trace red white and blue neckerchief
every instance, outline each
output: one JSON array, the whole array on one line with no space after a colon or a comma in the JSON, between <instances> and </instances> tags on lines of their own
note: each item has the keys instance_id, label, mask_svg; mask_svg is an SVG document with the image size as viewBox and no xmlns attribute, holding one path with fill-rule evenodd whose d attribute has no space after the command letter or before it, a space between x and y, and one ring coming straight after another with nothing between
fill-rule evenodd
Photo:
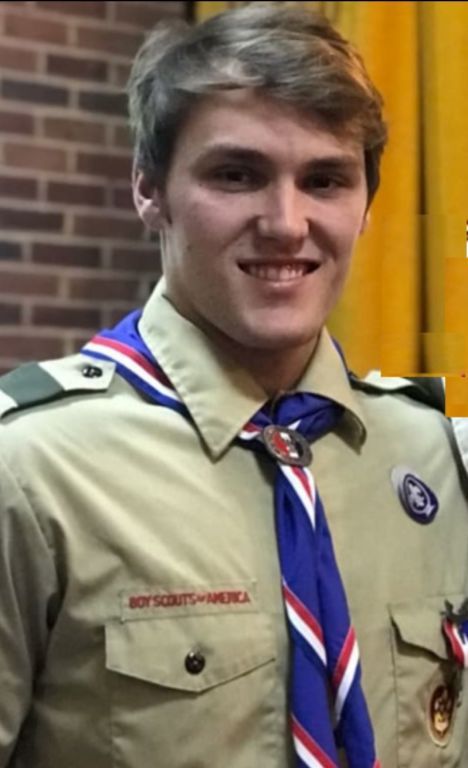
<instances>
[{"instance_id":1,"label":"red white and blue neckerchief","mask_svg":"<svg viewBox=\"0 0 468 768\"><path fill-rule=\"evenodd\" d=\"M358 647L350 621L346 598L334 555L330 532L312 474L307 467L291 466L278 462L275 483L275 515L284 600L292 644L290 705L292 734L299 768L339 768L338 749L343 748L349 768L380 768L375 752L373 732L360 680L361 676ZM82 351L86 355L115 362L119 374L158 405L173 409L192 422L190 413L139 334L138 323L141 311L130 313L113 330L104 330L85 345ZM237 442L242 446L265 453L261 434L264 427L273 423L299 431L310 442L334 428L344 409L332 400L306 393L282 396L274 406L274 423L267 408L260 409L238 434ZM334 706L330 712L330 699Z\"/></svg>"}]
</instances>

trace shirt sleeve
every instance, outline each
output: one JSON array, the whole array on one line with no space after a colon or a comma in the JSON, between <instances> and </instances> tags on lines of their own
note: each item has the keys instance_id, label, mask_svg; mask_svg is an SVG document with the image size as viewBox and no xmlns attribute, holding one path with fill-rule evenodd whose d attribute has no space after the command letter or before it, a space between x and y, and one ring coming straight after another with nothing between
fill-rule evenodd
<instances>
[{"instance_id":1,"label":"shirt sleeve","mask_svg":"<svg viewBox=\"0 0 468 768\"><path fill-rule=\"evenodd\" d=\"M44 663L48 633L48 613L58 594L58 586L53 555L29 502L18 481L0 457L0 691L0 768L5 768L8 764L21 728L31 705L34 682Z\"/></svg>"}]
</instances>

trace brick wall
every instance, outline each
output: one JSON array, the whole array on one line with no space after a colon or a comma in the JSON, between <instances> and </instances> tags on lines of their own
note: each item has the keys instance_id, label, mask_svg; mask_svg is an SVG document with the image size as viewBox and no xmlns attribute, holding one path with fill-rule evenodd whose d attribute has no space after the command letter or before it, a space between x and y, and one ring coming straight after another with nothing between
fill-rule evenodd
<instances>
[{"instance_id":1,"label":"brick wall","mask_svg":"<svg viewBox=\"0 0 468 768\"><path fill-rule=\"evenodd\" d=\"M190 4L182 2L0 2L0 373L27 359L42 359L71 353L100 326L111 324L145 299L159 273L157 246L143 230L132 207L129 183L131 160L123 86L128 75L130 62L146 31L162 17L186 15Z\"/></svg>"}]
</instances>

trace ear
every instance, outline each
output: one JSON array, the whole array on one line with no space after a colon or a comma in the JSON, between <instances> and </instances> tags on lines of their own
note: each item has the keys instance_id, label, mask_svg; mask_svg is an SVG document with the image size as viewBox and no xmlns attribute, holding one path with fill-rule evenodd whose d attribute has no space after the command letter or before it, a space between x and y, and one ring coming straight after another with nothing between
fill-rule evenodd
<instances>
[{"instance_id":1,"label":"ear","mask_svg":"<svg viewBox=\"0 0 468 768\"><path fill-rule=\"evenodd\" d=\"M156 187L150 184L142 172L135 170L132 176L132 187L134 204L140 218L147 227L153 231L160 231L163 219L162 201L161 196Z\"/></svg>"},{"instance_id":2,"label":"ear","mask_svg":"<svg viewBox=\"0 0 468 768\"><path fill-rule=\"evenodd\" d=\"M359 233L361 235L365 232L369 224L371 216L370 211L371 210L367 209L363 217L360 228Z\"/></svg>"}]
</instances>

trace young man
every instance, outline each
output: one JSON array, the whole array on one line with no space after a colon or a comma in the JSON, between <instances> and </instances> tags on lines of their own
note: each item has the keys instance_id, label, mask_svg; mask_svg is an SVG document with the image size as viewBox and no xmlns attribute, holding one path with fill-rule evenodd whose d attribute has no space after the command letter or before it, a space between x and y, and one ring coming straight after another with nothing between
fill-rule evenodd
<instances>
[{"instance_id":1,"label":"young man","mask_svg":"<svg viewBox=\"0 0 468 768\"><path fill-rule=\"evenodd\" d=\"M351 375L323 324L341 292L356 240L365 228L385 138L380 99L356 53L325 20L288 5L259 3L224 14L194 29L179 26L158 28L137 56L130 84L130 105L135 134L134 199L142 221L160 234L164 277L142 312L133 313L114 329L99 333L78 356L24 367L0 380L1 669L0 766L88 768L284 768L288 767L425 768L464 766L468 759L468 698L465 688L468 575L468 519L464 480L447 421L437 409L422 403L418 388L405 380L361 382Z\"/></svg>"}]
</instances>

